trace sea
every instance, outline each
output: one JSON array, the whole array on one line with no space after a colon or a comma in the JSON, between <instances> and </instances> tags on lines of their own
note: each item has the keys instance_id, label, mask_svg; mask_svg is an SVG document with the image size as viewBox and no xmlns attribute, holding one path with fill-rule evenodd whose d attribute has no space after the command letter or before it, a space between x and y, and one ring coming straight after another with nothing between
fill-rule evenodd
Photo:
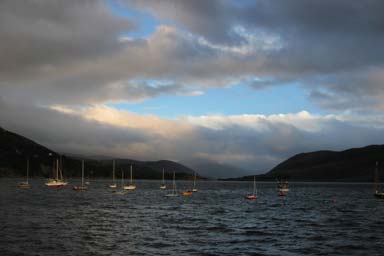
<instances>
[{"instance_id":1,"label":"sea","mask_svg":"<svg viewBox=\"0 0 384 256\"><path fill-rule=\"evenodd\" d=\"M141 255L319 255L384 255L384 200L374 198L372 184L324 183L290 183L290 191L286 197L279 197L274 182L257 182L258 199L254 201L245 200L244 196L252 191L252 182L206 181L198 181L197 185L198 191L190 196L166 197L167 192L159 189L160 181L136 181L137 189L124 194L114 193L107 186L108 180L90 180L89 190L84 192L72 191L72 185L61 188L49 188L44 186L44 179L31 179L32 188L27 189L17 188L16 183L21 179L1 178L0 183L0 255ZM177 181L178 192L191 187L192 181ZM71 184L79 184L79 180L70 180Z\"/></svg>"}]
</instances>

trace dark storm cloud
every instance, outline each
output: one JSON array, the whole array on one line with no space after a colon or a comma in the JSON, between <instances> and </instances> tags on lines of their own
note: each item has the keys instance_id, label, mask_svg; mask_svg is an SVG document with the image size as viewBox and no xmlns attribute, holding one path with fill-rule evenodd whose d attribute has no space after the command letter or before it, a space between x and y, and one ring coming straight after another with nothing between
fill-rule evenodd
<instances>
[{"instance_id":1,"label":"dark storm cloud","mask_svg":"<svg viewBox=\"0 0 384 256\"><path fill-rule=\"evenodd\" d=\"M384 104L383 100L384 92L384 68L372 68L364 71L350 73L348 72L336 75L326 76L317 81L320 86L318 86L310 93L310 99L317 103L321 107L334 111L347 109L353 111L379 112L384 110Z\"/></svg>"},{"instance_id":2,"label":"dark storm cloud","mask_svg":"<svg viewBox=\"0 0 384 256\"><path fill-rule=\"evenodd\" d=\"M135 25L131 22L114 16L108 9L103 1L95 0L73 1L47 0L19 1L6 0L0 2L0 32L1 36L0 53L1 58L0 65L1 80L11 80L26 76L32 76L41 68L49 68L70 63L74 63L85 58L90 60L116 51L121 45L117 42L116 35L123 32L132 30Z\"/></svg>"},{"instance_id":3,"label":"dark storm cloud","mask_svg":"<svg viewBox=\"0 0 384 256\"><path fill-rule=\"evenodd\" d=\"M185 0L179 1L167 0L163 1L149 0L135 0L133 1L124 1L130 7L142 8L151 12L155 16L164 20L173 20L184 26L186 30L199 34L214 42L220 42L233 43L241 41L241 38L235 34L231 33L230 29L233 24L234 16L235 15L231 10L231 6L228 6L225 1L211 0L212 1L198 0L191 1Z\"/></svg>"},{"instance_id":4,"label":"dark storm cloud","mask_svg":"<svg viewBox=\"0 0 384 256\"><path fill-rule=\"evenodd\" d=\"M171 19L185 26L189 31L202 36L215 43L226 45L240 45L244 43L239 34L233 33L233 28L241 26L251 31L265 31L280 38L282 45L281 49L265 53L259 51L244 59L242 63L237 63L237 67L245 67L244 74L252 73L257 76L272 76L283 82L295 80L302 82L316 95L317 86L324 86L343 102L336 108L331 107L332 102L323 102L318 105L323 107L343 110L356 107L356 101L362 93L366 94L366 98L378 96L371 93L378 90L377 82L372 83L370 79L366 79L360 83L352 82L347 84L344 77L359 72L363 77L365 72L369 73L372 67L383 69L384 53L381 49L384 42L384 16L382 12L384 8L384 2L377 0L360 1L338 0L313 1L309 0L275 1L260 0L235 3L228 1L187 1L139 1L135 2L140 8L144 8L150 11L156 16L166 20ZM375 99L358 104L359 108L376 108ZM334 84L330 87L317 81L320 76L326 76L329 82ZM365 91L360 90L361 86L368 89ZM237 74L235 66L232 74ZM379 86L384 84L382 79ZM340 91L351 91L344 93ZM381 91L380 96L384 95Z\"/></svg>"},{"instance_id":5,"label":"dark storm cloud","mask_svg":"<svg viewBox=\"0 0 384 256\"><path fill-rule=\"evenodd\" d=\"M235 4L228 1L153 1L137 1L137 5L152 11L156 15L166 20L173 19L186 26L189 31L203 36L212 41L227 44L232 44L231 30L236 26L241 25L251 30L258 29L267 31L281 36L285 45L284 50L271 58L273 66L280 64L285 68L291 69L300 68L300 70L311 69L316 73L323 70L328 72L362 65L382 63L384 52L374 47L382 45L384 38L384 18L382 14L384 7L384 2L375 0L369 1L330 0L320 1L304 0L282 1L271 1L261 0L253 1L253 4ZM276 59L283 56L289 59Z\"/></svg>"},{"instance_id":6,"label":"dark storm cloud","mask_svg":"<svg viewBox=\"0 0 384 256\"><path fill-rule=\"evenodd\" d=\"M158 27L147 39L120 39L122 34L136 28L132 22L113 15L106 2L100 1L2 1L0 11L0 32L2 36L0 47L0 93L20 100L43 104L82 104L115 101L131 101L140 100L166 93L177 94L209 87L218 87L241 81L248 81L250 86L258 89L298 81L314 95L324 94L321 102L315 97L310 98L321 107L341 110L356 106L356 100L362 92L368 98L377 97L378 87L384 82L370 79L357 79L363 83L348 82L344 77L358 73L365 78L372 68L383 69L384 51L380 50L384 43L382 1L267 1L259 0L241 3L226 1L125 1L128 6L145 10L171 25ZM152 88L145 85L138 87L136 80L167 80L170 87ZM357 104L360 108L377 108L376 100L368 100ZM337 97L342 102L332 106L332 99ZM247 77L259 77L258 81L247 79ZM364 91L355 89L362 86L368 89ZM124 85L122 89L115 84Z\"/></svg>"},{"instance_id":7,"label":"dark storm cloud","mask_svg":"<svg viewBox=\"0 0 384 256\"><path fill-rule=\"evenodd\" d=\"M245 21L249 26L257 26L282 36L286 45L286 49L281 56L288 59L287 65L282 67L294 70L317 73L330 73L357 68L364 68L383 63L384 51L379 51L379 46L384 43L384 18L381 11L384 7L384 2L380 1L295 1L258 1L253 8L246 8Z\"/></svg>"}]
</instances>

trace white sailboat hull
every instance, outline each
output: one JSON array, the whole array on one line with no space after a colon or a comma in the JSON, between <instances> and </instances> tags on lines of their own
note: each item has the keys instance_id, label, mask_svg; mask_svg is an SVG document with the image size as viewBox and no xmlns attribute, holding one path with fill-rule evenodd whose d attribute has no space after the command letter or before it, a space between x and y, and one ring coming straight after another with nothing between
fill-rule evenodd
<instances>
[{"instance_id":1,"label":"white sailboat hull","mask_svg":"<svg viewBox=\"0 0 384 256\"><path fill-rule=\"evenodd\" d=\"M136 188L136 186L134 185L127 185L129 186L124 186L123 189L126 190L135 190Z\"/></svg>"},{"instance_id":2,"label":"white sailboat hull","mask_svg":"<svg viewBox=\"0 0 384 256\"><path fill-rule=\"evenodd\" d=\"M45 185L49 187L60 187L68 185L68 182L63 181L59 180L50 180L46 182Z\"/></svg>"}]
</instances>

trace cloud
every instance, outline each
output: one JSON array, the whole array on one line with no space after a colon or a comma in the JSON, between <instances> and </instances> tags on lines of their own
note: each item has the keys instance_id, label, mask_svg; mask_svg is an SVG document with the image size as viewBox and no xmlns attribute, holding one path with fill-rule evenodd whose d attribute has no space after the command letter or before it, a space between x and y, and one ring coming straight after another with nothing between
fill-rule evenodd
<instances>
[{"instance_id":1,"label":"cloud","mask_svg":"<svg viewBox=\"0 0 384 256\"><path fill-rule=\"evenodd\" d=\"M245 56L239 57L240 62L220 60L231 68L218 70L213 64L203 63L204 68L216 74L231 74L235 77L253 75L266 82L261 87L275 86L274 80L283 84L290 80L301 83L311 94L310 99L323 108L334 110L357 110L382 109L376 100L384 95L380 92L377 96L378 82L369 77L372 73L371 68L383 69L384 52L379 50L384 42L384 18L381 12L384 6L382 1L373 0L361 2L339 1L307 1L303 0L285 1L274 1L260 0L249 3L238 3L227 1L178 1L134 1L133 6L147 10L163 21L172 20L182 28L199 37L202 44L223 54L246 53ZM361 77L347 81L346 76L355 77L356 71ZM328 79L332 85L322 83L320 80ZM250 83L258 89L260 83ZM319 87L328 93L320 93ZM382 88L382 80L379 84Z\"/></svg>"},{"instance_id":2,"label":"cloud","mask_svg":"<svg viewBox=\"0 0 384 256\"><path fill-rule=\"evenodd\" d=\"M338 111L347 109L351 111L362 112L370 112L374 111L379 112L384 110L384 104L382 99L384 98L384 65L359 72L341 74L336 76L330 76L319 79L318 83L321 85L311 91L310 98L324 109L328 109L334 111Z\"/></svg>"},{"instance_id":3,"label":"cloud","mask_svg":"<svg viewBox=\"0 0 384 256\"><path fill-rule=\"evenodd\" d=\"M134 23L114 16L108 9L104 1L57 1L7 1L0 2L0 32L2 36L0 47L1 60L0 65L0 73L3 80L17 80L26 77L34 77L45 69L49 70L62 65L69 65L83 59L91 60L118 51L121 46L117 43L116 35L125 31L131 31L134 27Z\"/></svg>"},{"instance_id":4,"label":"cloud","mask_svg":"<svg viewBox=\"0 0 384 256\"><path fill-rule=\"evenodd\" d=\"M295 0L289 3L282 1L273 2L261 0L246 4L222 1L129 1L126 6L149 12L156 17L160 23L152 34L145 38L130 38L128 33L140 25L128 19L115 16L105 1L73 1L75 2L48 1L21 3L13 1L2 1L0 11L0 32L2 36L0 68L0 93L9 99L40 105L63 105L96 104L110 102L135 102L165 94L180 95L200 95L208 87L224 87L244 83L256 89L296 82L309 92L309 99L319 106L332 111L381 109L379 98L383 95L380 89L383 80L375 77L382 71L384 52L378 50L384 42L382 27L384 19L380 12L382 1L370 1L352 4L348 1L303 1ZM153 86L154 81L161 81L157 86Z\"/></svg>"},{"instance_id":5,"label":"cloud","mask_svg":"<svg viewBox=\"0 0 384 256\"><path fill-rule=\"evenodd\" d=\"M380 50L384 42L383 1L309 1L305 0L240 2L234 1L119 1L129 7L152 14L158 20L154 32L143 38L129 37L140 25L133 20L114 15L108 3L100 0L90 1L6 1L0 1L0 96L0 124L60 151L87 154L101 154L146 159L167 159L191 160L199 158L237 165L250 169L266 170L292 154L319 149L338 149L382 142L383 118L382 114L384 51ZM133 103L164 95L200 96L207 88L246 85L259 90L273 86L282 86L293 82L308 92L310 101L333 114L317 115L304 111L298 113L267 115L248 114L228 116L214 115L180 117L172 120L108 107L109 103Z\"/></svg>"},{"instance_id":6,"label":"cloud","mask_svg":"<svg viewBox=\"0 0 384 256\"><path fill-rule=\"evenodd\" d=\"M169 159L189 163L200 161L212 161L223 164L227 164L261 172L267 171L281 161L297 153L325 149L332 149L337 150L371 144L383 143L382 134L384 130L383 116L357 117L344 115L334 116L314 115L305 111L296 113L271 115L197 116L187 116L174 119L161 118L151 115L142 115L126 110L119 110L103 105L92 105L76 109L66 106L54 106L50 108L34 107L27 105L10 104L2 101L0 111L0 126L28 137L48 147L61 152L74 153L88 155L101 155L148 160ZM365 122L375 123L374 127L365 125Z\"/></svg>"}]
</instances>

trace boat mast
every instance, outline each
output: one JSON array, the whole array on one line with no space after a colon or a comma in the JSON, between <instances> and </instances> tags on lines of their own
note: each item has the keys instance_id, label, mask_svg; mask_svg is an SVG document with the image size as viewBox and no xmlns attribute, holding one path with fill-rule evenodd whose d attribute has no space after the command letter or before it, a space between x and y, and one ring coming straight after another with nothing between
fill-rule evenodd
<instances>
[{"instance_id":1,"label":"boat mast","mask_svg":"<svg viewBox=\"0 0 384 256\"><path fill-rule=\"evenodd\" d=\"M81 186L84 187L84 160L82 160L82 177Z\"/></svg>"},{"instance_id":2,"label":"boat mast","mask_svg":"<svg viewBox=\"0 0 384 256\"><path fill-rule=\"evenodd\" d=\"M196 181L196 172L194 172L194 178L193 189L195 189Z\"/></svg>"},{"instance_id":3,"label":"boat mast","mask_svg":"<svg viewBox=\"0 0 384 256\"><path fill-rule=\"evenodd\" d=\"M27 177L26 182L29 183L29 159L27 159Z\"/></svg>"},{"instance_id":4,"label":"boat mast","mask_svg":"<svg viewBox=\"0 0 384 256\"><path fill-rule=\"evenodd\" d=\"M253 195L256 195L256 182L255 177L254 175L253 188Z\"/></svg>"},{"instance_id":5,"label":"boat mast","mask_svg":"<svg viewBox=\"0 0 384 256\"><path fill-rule=\"evenodd\" d=\"M130 167L130 183L132 186L132 164Z\"/></svg>"},{"instance_id":6,"label":"boat mast","mask_svg":"<svg viewBox=\"0 0 384 256\"><path fill-rule=\"evenodd\" d=\"M175 171L173 171L173 189L172 194L176 194L176 188L175 175Z\"/></svg>"},{"instance_id":7,"label":"boat mast","mask_svg":"<svg viewBox=\"0 0 384 256\"><path fill-rule=\"evenodd\" d=\"M59 178L59 162L57 158L56 160L56 180L60 179Z\"/></svg>"},{"instance_id":8,"label":"boat mast","mask_svg":"<svg viewBox=\"0 0 384 256\"><path fill-rule=\"evenodd\" d=\"M374 188L375 192L378 192L378 184L379 180L378 165L378 161L376 161L375 173L374 178Z\"/></svg>"},{"instance_id":9,"label":"boat mast","mask_svg":"<svg viewBox=\"0 0 384 256\"><path fill-rule=\"evenodd\" d=\"M122 190L124 186L124 172L122 169L122 178L121 180Z\"/></svg>"},{"instance_id":10,"label":"boat mast","mask_svg":"<svg viewBox=\"0 0 384 256\"><path fill-rule=\"evenodd\" d=\"M163 169L162 172L163 170L162 175L162 184L163 186L165 182L164 179L164 167Z\"/></svg>"},{"instance_id":11,"label":"boat mast","mask_svg":"<svg viewBox=\"0 0 384 256\"><path fill-rule=\"evenodd\" d=\"M60 179L63 180L62 167L62 155L60 155L60 163L59 161L60 165L59 171L60 173Z\"/></svg>"},{"instance_id":12,"label":"boat mast","mask_svg":"<svg viewBox=\"0 0 384 256\"><path fill-rule=\"evenodd\" d=\"M112 182L114 185L115 181L115 160L113 160L113 178Z\"/></svg>"}]
</instances>

